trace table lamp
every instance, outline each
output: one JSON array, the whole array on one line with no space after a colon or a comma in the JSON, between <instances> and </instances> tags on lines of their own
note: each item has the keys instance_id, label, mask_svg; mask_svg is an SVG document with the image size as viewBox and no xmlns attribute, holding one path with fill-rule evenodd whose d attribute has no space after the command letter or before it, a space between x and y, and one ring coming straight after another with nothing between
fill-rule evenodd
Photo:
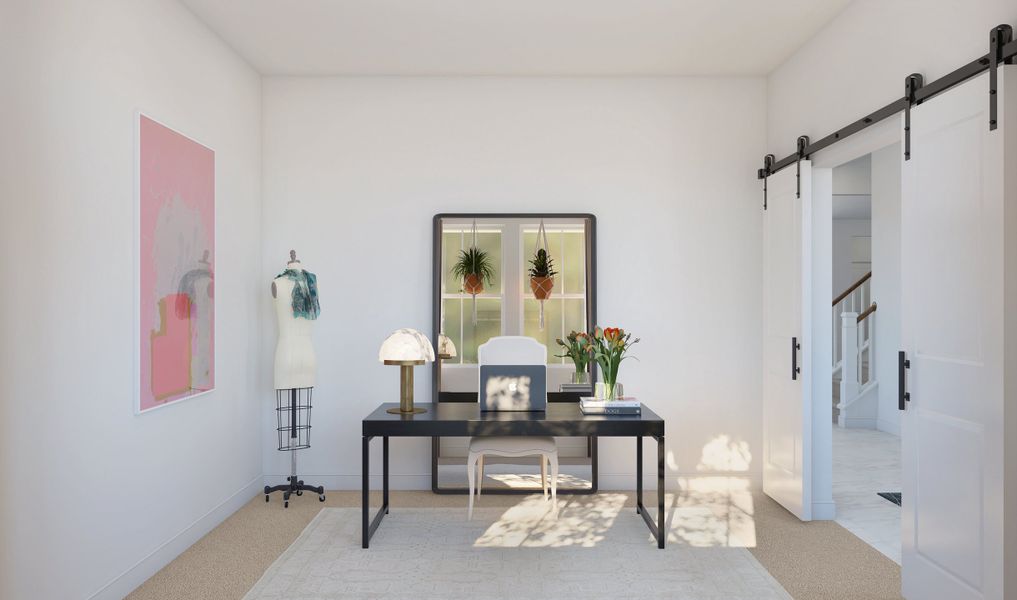
<instances>
[{"instance_id":1,"label":"table lamp","mask_svg":"<svg viewBox=\"0 0 1017 600\"><path fill-rule=\"evenodd\" d=\"M439 334L438 349L438 358L442 360L446 360L457 356L457 351L455 346L451 339L443 333Z\"/></svg>"},{"instance_id":2,"label":"table lamp","mask_svg":"<svg viewBox=\"0 0 1017 600\"><path fill-rule=\"evenodd\" d=\"M425 408L413 408L413 367L435 359L433 348L429 339L422 333L414 329L404 328L395 331L384 341L379 352L379 360L386 365L396 365L401 367L400 392L400 407L389 409L386 411L393 414L413 414L426 412Z\"/></svg>"}]
</instances>

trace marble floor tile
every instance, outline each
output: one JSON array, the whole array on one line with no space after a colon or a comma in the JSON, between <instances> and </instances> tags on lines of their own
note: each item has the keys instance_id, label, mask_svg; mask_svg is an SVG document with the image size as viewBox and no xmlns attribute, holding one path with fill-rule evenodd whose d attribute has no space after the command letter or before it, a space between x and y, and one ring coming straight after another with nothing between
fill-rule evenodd
<instances>
[{"instance_id":1,"label":"marble floor tile","mask_svg":"<svg viewBox=\"0 0 1017 600\"><path fill-rule=\"evenodd\" d=\"M833 430L833 493L837 511L836 521L844 527L899 564L901 559L901 508L878 496L877 492L890 492L901 491L900 437L882 431L863 429L846 429L835 426Z\"/></svg>"}]
</instances>

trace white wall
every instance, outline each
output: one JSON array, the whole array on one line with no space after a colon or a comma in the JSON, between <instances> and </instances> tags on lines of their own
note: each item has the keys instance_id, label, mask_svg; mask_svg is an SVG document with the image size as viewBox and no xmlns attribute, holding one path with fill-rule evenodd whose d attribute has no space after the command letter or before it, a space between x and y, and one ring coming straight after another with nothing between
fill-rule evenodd
<instances>
[{"instance_id":1,"label":"white wall","mask_svg":"<svg viewBox=\"0 0 1017 600\"><path fill-rule=\"evenodd\" d=\"M940 77L988 52L989 30L1000 23L1017 23L1017 4L1012 0L937 0L853 0L843 12L768 77L767 112L768 150L781 158L794 152L796 137L803 134L819 139L904 95L904 77L913 72L923 72L927 82Z\"/></svg>"},{"instance_id":2,"label":"white wall","mask_svg":"<svg viewBox=\"0 0 1017 600\"><path fill-rule=\"evenodd\" d=\"M830 301L846 290L864 274L859 269L869 270L865 265L855 265L856 259L865 258L864 249L855 248L859 244L871 250L871 235L871 221L860 219L833 219L832 226L832 248L833 271Z\"/></svg>"},{"instance_id":3,"label":"white wall","mask_svg":"<svg viewBox=\"0 0 1017 600\"><path fill-rule=\"evenodd\" d=\"M303 475L328 487L357 488L360 484L361 418L380 403L397 399L398 372L377 362L377 347L392 329L407 326L429 331L431 319L431 216L444 211L592 212L598 217L599 323L623 326L643 339L620 373L627 389L667 418L669 472L687 474L737 472L758 483L761 448L761 185L753 176L763 150L764 86L762 79L377 78L269 78L264 81L264 261L262 295L292 246L320 278L322 310L315 337L320 369L314 404L312 448L301 456ZM393 440L393 487L429 489L429 441ZM604 440L600 451L603 488L633 487L634 451L632 440ZM274 423L266 423L263 448L266 478L275 482L288 472L287 457L275 451ZM261 320L268 333L261 363L270 365L275 327L266 305ZM416 369L416 400L429 402L430 370ZM264 412L275 399L263 394Z\"/></svg>"},{"instance_id":4,"label":"white wall","mask_svg":"<svg viewBox=\"0 0 1017 600\"><path fill-rule=\"evenodd\" d=\"M871 193L871 162L870 155L866 155L833 169L832 191L836 195L867 195Z\"/></svg>"},{"instance_id":5,"label":"white wall","mask_svg":"<svg viewBox=\"0 0 1017 600\"><path fill-rule=\"evenodd\" d=\"M264 288L260 265L260 77L178 3L171 0L100 0L72 2L35 1L3 4L1 43L0 138L0 277L7 284L0 311L2 402L0 406L0 471L5 488L0 498L0 598L13 599L120 598L248 498L260 483L261 416L252 364L258 360L258 299ZM212 394L139 416L134 415L133 370L134 110L141 109L216 149L217 234L217 390Z\"/></svg>"},{"instance_id":6,"label":"white wall","mask_svg":"<svg viewBox=\"0 0 1017 600\"><path fill-rule=\"evenodd\" d=\"M871 296L879 307L874 315L876 376L879 383L877 429L900 435L900 416L897 404L897 352L900 347L901 289L900 219L901 203L901 148L898 143L872 153L872 265Z\"/></svg>"}]
</instances>

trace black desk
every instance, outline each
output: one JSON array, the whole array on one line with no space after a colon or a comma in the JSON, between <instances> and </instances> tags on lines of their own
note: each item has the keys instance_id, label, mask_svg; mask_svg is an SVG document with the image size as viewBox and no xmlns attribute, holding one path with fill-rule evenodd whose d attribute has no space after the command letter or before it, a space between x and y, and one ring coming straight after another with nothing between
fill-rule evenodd
<instances>
[{"instance_id":1,"label":"black desk","mask_svg":"<svg viewBox=\"0 0 1017 600\"><path fill-rule=\"evenodd\" d=\"M659 548L664 548L666 536L664 529L664 420L644 405L639 416L584 415L575 403L549 403L546 412L480 412L478 403L454 403L418 404L428 412L417 414L401 415L387 413L388 408L397 407L398 403L384 403L363 420L362 481L362 546L368 549L370 540L389 508L389 437L480 436L575 436L636 437L637 514L641 515L657 541ZM657 478L658 522L654 523L643 506L642 457L642 439L646 435L657 440ZM383 445L383 505L372 520L369 515L369 442L375 437L381 437Z\"/></svg>"}]
</instances>

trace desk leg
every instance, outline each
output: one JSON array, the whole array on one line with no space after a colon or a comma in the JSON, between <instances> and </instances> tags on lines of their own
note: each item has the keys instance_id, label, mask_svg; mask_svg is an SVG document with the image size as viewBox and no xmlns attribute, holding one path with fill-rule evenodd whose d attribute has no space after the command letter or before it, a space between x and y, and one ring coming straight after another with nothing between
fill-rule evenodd
<instances>
[{"instance_id":1,"label":"desk leg","mask_svg":"<svg viewBox=\"0 0 1017 600\"><path fill-rule=\"evenodd\" d=\"M383 505L373 519L369 518L370 507L369 502L369 492L370 488L369 481L370 474L369 465L370 442L374 436L363 436L362 457L362 548L368 548L370 540L384 516L388 511L388 437L383 437Z\"/></svg>"},{"instance_id":2,"label":"desk leg","mask_svg":"<svg viewBox=\"0 0 1017 600\"><path fill-rule=\"evenodd\" d=\"M370 437L364 435L362 446L362 547L366 549L369 545L370 534L369 533L369 465Z\"/></svg>"},{"instance_id":3,"label":"desk leg","mask_svg":"<svg viewBox=\"0 0 1017 600\"><path fill-rule=\"evenodd\" d=\"M642 436L637 436L636 439L637 445L636 460L637 464L636 473L637 505L636 510L637 514L641 514L641 509L643 502L643 440Z\"/></svg>"},{"instance_id":4,"label":"desk leg","mask_svg":"<svg viewBox=\"0 0 1017 600\"><path fill-rule=\"evenodd\" d=\"M389 497L389 437L384 435L383 440L383 499L384 513L388 515Z\"/></svg>"},{"instance_id":5,"label":"desk leg","mask_svg":"<svg viewBox=\"0 0 1017 600\"><path fill-rule=\"evenodd\" d=\"M658 519L657 534L658 548L665 549L666 532L665 527L665 447L664 436L657 437L657 471Z\"/></svg>"},{"instance_id":6,"label":"desk leg","mask_svg":"<svg viewBox=\"0 0 1017 600\"><path fill-rule=\"evenodd\" d=\"M652 519L643 503L643 490L642 479L643 475L642 460L643 456L642 449L643 437L637 437L637 467L636 471L637 481L637 514L641 515L657 542L658 548L664 549L666 537L665 526L665 515L664 446L664 437L655 437L658 443L657 450L657 492L658 504L657 523Z\"/></svg>"}]
</instances>

